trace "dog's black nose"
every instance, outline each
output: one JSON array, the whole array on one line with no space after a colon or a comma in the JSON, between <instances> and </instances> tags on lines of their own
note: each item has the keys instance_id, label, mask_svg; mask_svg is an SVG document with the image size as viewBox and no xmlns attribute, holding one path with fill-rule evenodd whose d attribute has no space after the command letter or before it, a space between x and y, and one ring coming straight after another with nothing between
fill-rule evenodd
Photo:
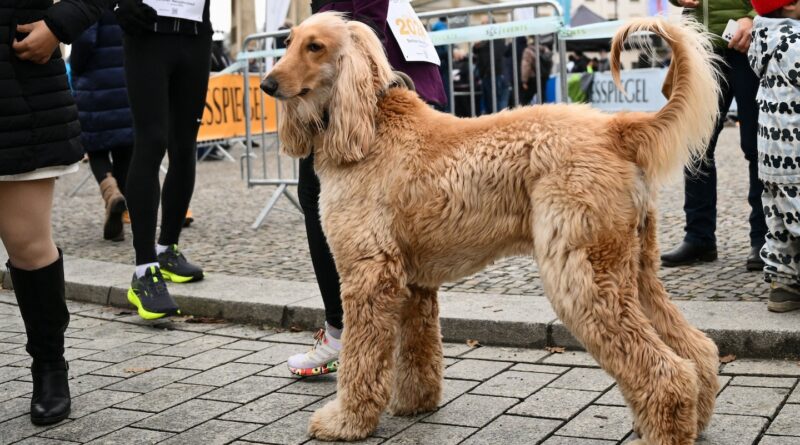
<instances>
[{"instance_id":1,"label":"dog's black nose","mask_svg":"<svg viewBox=\"0 0 800 445\"><path fill-rule=\"evenodd\" d=\"M272 96L275 94L279 86L277 81L271 76L267 76L261 83L261 89L269 95Z\"/></svg>"}]
</instances>

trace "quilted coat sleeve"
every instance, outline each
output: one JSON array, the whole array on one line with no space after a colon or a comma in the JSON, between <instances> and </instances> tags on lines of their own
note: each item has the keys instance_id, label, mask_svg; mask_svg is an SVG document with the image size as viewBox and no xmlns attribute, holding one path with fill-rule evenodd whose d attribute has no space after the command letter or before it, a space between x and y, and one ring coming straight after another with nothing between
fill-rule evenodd
<instances>
[{"instance_id":1,"label":"quilted coat sleeve","mask_svg":"<svg viewBox=\"0 0 800 445\"><path fill-rule=\"evenodd\" d=\"M116 0L63 0L55 4L47 10L44 20L50 29L61 42L69 44L76 40L85 30L98 20L106 8L108 8L115 4Z\"/></svg>"},{"instance_id":2,"label":"quilted coat sleeve","mask_svg":"<svg viewBox=\"0 0 800 445\"><path fill-rule=\"evenodd\" d=\"M94 52L95 47L97 43L98 24L94 24L82 34L73 42L69 60L71 69L74 76L79 76L85 71L86 66Z\"/></svg>"}]
</instances>

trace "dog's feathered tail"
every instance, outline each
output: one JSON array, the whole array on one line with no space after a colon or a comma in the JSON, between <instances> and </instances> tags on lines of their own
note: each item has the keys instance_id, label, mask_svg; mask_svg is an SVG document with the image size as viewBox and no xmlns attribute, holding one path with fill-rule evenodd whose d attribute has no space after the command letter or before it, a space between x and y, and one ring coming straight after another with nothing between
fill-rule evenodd
<instances>
[{"instance_id":1,"label":"dog's feathered tail","mask_svg":"<svg viewBox=\"0 0 800 445\"><path fill-rule=\"evenodd\" d=\"M614 118L626 148L633 151L634 160L645 172L650 183L661 184L690 161L701 158L716 126L718 111L718 74L714 64L716 57L712 49L711 36L703 32L700 25L689 19L684 19L677 23L672 23L660 18L641 18L624 25L614 36L610 57L612 74L616 84L623 91L620 81L620 54L627 38L633 34L650 31L660 36L672 47L673 55L663 92L668 98L668 103L648 119L634 118L629 114L619 114Z\"/></svg>"}]
</instances>

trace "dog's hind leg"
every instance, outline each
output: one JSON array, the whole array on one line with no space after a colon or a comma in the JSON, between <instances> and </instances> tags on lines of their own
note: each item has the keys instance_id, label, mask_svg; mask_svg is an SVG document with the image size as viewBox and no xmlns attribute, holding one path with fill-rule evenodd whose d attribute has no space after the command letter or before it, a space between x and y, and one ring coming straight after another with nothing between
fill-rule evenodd
<instances>
[{"instance_id":1,"label":"dog's hind leg","mask_svg":"<svg viewBox=\"0 0 800 445\"><path fill-rule=\"evenodd\" d=\"M547 196L534 205L533 220L536 255L545 289L558 316L607 372L615 377L626 400L630 405L644 441L650 445L692 445L697 437L697 376L693 363L680 357L661 340L641 310L637 296L638 248L634 226L620 220L614 224L598 223L592 210L578 207L581 203L567 195L564 200Z\"/></svg>"},{"instance_id":2,"label":"dog's hind leg","mask_svg":"<svg viewBox=\"0 0 800 445\"><path fill-rule=\"evenodd\" d=\"M699 330L689 324L677 307L671 302L663 284L658 277L659 257L656 233L656 211L652 209L648 212L641 236L641 262L638 287L641 304L644 311L663 341L682 357L692 360L695 364L699 378L698 421L698 431L702 431L708 424L712 415L719 384L717 376L719 366L718 349L714 342Z\"/></svg>"},{"instance_id":3,"label":"dog's hind leg","mask_svg":"<svg viewBox=\"0 0 800 445\"><path fill-rule=\"evenodd\" d=\"M405 279L400 261L384 253L371 256L336 256L338 270L340 274L342 299L344 312L344 326L337 387L337 398L312 414L309 426L309 435L322 440L342 440L351 441L365 438L374 431L381 415L389 401L394 369L395 344L402 301L405 296Z\"/></svg>"},{"instance_id":4,"label":"dog's hind leg","mask_svg":"<svg viewBox=\"0 0 800 445\"><path fill-rule=\"evenodd\" d=\"M442 349L437 296L437 290L409 286L409 295L401 312L399 337L393 393L389 406L389 412L395 415L411 415L436 409L441 398L443 371Z\"/></svg>"}]
</instances>

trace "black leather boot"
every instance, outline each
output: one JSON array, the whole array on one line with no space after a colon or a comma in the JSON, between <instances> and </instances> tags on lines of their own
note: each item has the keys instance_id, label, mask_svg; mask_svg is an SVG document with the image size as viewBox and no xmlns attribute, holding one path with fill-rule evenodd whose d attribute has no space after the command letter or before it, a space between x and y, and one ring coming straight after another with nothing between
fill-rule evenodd
<instances>
[{"instance_id":1,"label":"black leather boot","mask_svg":"<svg viewBox=\"0 0 800 445\"><path fill-rule=\"evenodd\" d=\"M699 246L683 241L679 246L672 250L661 255L661 262L664 267L672 267L684 265L690 265L702 262L711 262L717 260L717 251L716 246Z\"/></svg>"},{"instance_id":2,"label":"black leather boot","mask_svg":"<svg viewBox=\"0 0 800 445\"><path fill-rule=\"evenodd\" d=\"M64 333L69 321L69 314L65 299L63 261L59 250L59 259L51 265L32 271L21 270L7 264L26 331L27 337L26 349L33 359L32 367L33 391L31 403L31 420L34 424L43 425L59 422L69 415L71 404L68 382L67 365L64 359Z\"/></svg>"},{"instance_id":3,"label":"black leather boot","mask_svg":"<svg viewBox=\"0 0 800 445\"><path fill-rule=\"evenodd\" d=\"M750 252L746 260L746 269L749 271L762 271L765 265L763 260L760 255L760 251L763 246L756 246L752 247Z\"/></svg>"}]
</instances>

